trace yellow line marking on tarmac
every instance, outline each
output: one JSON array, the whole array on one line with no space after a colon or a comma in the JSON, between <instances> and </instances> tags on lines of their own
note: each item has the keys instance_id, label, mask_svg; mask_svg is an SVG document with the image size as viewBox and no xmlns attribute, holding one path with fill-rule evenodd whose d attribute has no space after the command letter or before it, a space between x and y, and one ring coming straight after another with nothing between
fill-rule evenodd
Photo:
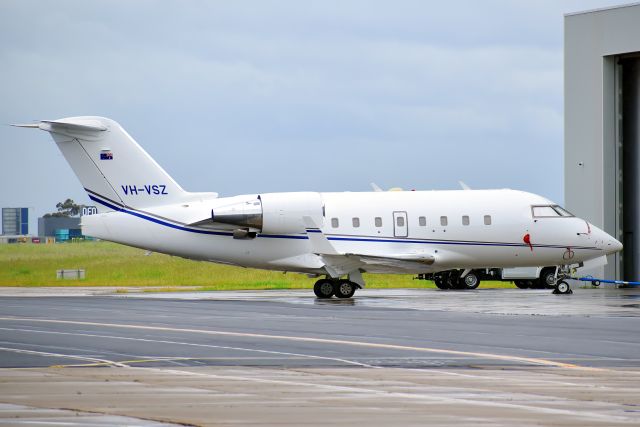
<instances>
[{"instance_id":1,"label":"yellow line marking on tarmac","mask_svg":"<svg viewBox=\"0 0 640 427\"><path fill-rule=\"evenodd\" d=\"M104 359L74 355L46 352L5 347L0 347L0 351L5 351L17 353L22 354L27 354L41 356L54 357L74 359L81 360L91 361L95 364L114 366L121 367L129 367L121 363Z\"/></svg>"},{"instance_id":2,"label":"yellow line marking on tarmac","mask_svg":"<svg viewBox=\"0 0 640 427\"><path fill-rule=\"evenodd\" d=\"M150 358L126 360L115 362L120 364L129 365L142 363L146 363L174 361L198 361L219 360L226 361L230 360L234 361L241 360L292 360L292 358L275 358L253 357L159 357L155 358ZM108 366L114 364L114 361L105 361L101 362L82 364L76 364L54 365L48 366L52 368L91 367ZM297 357L296 360L306 360L308 357Z\"/></svg>"},{"instance_id":3,"label":"yellow line marking on tarmac","mask_svg":"<svg viewBox=\"0 0 640 427\"><path fill-rule=\"evenodd\" d=\"M209 335L241 337L324 344L333 344L357 347L364 347L395 350L425 352L473 357L546 366L594 371L604 371L604 369L588 367L545 359L480 352L474 352L426 347L421 347L360 341L352 341L336 339L266 334L183 328L110 323L48 319L13 317L0 317L0 320L33 322L105 327L128 329L192 333Z\"/></svg>"}]
</instances>

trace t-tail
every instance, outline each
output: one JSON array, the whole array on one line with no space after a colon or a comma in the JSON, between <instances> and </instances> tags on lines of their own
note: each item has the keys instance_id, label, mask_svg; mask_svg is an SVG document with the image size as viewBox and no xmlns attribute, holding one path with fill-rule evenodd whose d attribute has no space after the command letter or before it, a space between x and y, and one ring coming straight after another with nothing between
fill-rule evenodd
<instances>
[{"instance_id":1,"label":"t-tail","mask_svg":"<svg viewBox=\"0 0 640 427\"><path fill-rule=\"evenodd\" d=\"M204 196L203 193L188 193L144 150L137 143L118 123L108 118L89 116L67 118L56 120L43 120L38 123L14 126L36 128L49 132L92 200L96 202L99 211L118 210L122 207L143 208L161 205L179 203ZM208 193L208 197L216 197L215 193Z\"/></svg>"}]
</instances>

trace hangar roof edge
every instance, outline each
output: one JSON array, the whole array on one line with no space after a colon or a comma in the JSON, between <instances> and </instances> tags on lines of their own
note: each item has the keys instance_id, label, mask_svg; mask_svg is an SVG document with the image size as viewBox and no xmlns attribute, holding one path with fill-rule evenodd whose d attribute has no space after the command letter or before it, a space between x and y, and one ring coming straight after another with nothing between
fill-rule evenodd
<instances>
[{"instance_id":1,"label":"hangar roof edge","mask_svg":"<svg viewBox=\"0 0 640 427\"><path fill-rule=\"evenodd\" d=\"M640 2L635 2L631 3L618 5L600 8L591 9L583 11L565 13L563 17L568 17L578 15L600 12L618 9L637 6L640 6Z\"/></svg>"}]
</instances>

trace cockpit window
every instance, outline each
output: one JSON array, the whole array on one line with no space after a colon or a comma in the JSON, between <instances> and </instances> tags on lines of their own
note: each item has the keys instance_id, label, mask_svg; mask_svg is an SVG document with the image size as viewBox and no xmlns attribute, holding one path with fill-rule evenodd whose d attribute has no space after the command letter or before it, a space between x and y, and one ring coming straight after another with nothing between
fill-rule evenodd
<instances>
[{"instance_id":1,"label":"cockpit window","mask_svg":"<svg viewBox=\"0 0 640 427\"><path fill-rule=\"evenodd\" d=\"M551 207L553 206L533 206L532 209L534 218L535 217L556 217L560 216L557 211L556 211Z\"/></svg>"},{"instance_id":2,"label":"cockpit window","mask_svg":"<svg viewBox=\"0 0 640 427\"><path fill-rule=\"evenodd\" d=\"M533 216L538 218L543 217L573 217L574 215L569 212L565 209L557 205L537 205L532 207L532 212Z\"/></svg>"},{"instance_id":3,"label":"cockpit window","mask_svg":"<svg viewBox=\"0 0 640 427\"><path fill-rule=\"evenodd\" d=\"M557 205L553 206L553 207L561 216L566 217L573 217L574 215L565 209Z\"/></svg>"}]
</instances>

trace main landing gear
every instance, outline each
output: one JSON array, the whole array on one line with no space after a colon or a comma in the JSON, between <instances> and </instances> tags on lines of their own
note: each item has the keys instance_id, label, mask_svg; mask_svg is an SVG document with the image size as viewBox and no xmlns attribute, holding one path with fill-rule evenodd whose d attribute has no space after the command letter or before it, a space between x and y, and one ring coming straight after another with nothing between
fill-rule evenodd
<instances>
[{"instance_id":1,"label":"main landing gear","mask_svg":"<svg viewBox=\"0 0 640 427\"><path fill-rule=\"evenodd\" d=\"M521 289L555 289L556 285L556 282L562 278L561 275L556 278L556 267L546 267L540 271L539 279L518 279L514 280L514 284Z\"/></svg>"},{"instance_id":2,"label":"main landing gear","mask_svg":"<svg viewBox=\"0 0 640 427\"><path fill-rule=\"evenodd\" d=\"M436 287L442 290L453 289L472 290L478 288L481 282L480 275L477 271L472 270L463 278L461 277L462 271L453 270L449 271L446 271L434 274L433 279Z\"/></svg>"},{"instance_id":3,"label":"main landing gear","mask_svg":"<svg viewBox=\"0 0 640 427\"><path fill-rule=\"evenodd\" d=\"M321 299L326 299L330 298L334 295L339 298L351 298L360 286L353 282L346 279L333 279L325 278L317 281L314 285L314 292L317 297Z\"/></svg>"}]
</instances>

